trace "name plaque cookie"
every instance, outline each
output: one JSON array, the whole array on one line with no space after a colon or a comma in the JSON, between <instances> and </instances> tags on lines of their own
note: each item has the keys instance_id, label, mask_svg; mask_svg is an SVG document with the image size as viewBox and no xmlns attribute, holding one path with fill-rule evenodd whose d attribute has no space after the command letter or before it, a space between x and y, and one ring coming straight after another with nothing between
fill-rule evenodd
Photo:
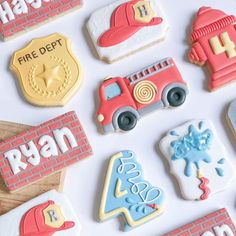
<instances>
[{"instance_id":1,"label":"name plaque cookie","mask_svg":"<svg viewBox=\"0 0 236 236\"><path fill-rule=\"evenodd\" d=\"M6 186L10 191L14 191L62 169L83 159L86 158L92 154L92 150L86 136L75 112L69 112L67 113L28 130L10 138L0 143L0 173L2 176Z\"/></svg>"},{"instance_id":2,"label":"name plaque cookie","mask_svg":"<svg viewBox=\"0 0 236 236\"><path fill-rule=\"evenodd\" d=\"M55 0L0 0L0 36L5 40L10 38L40 24L42 24L46 21L76 9L82 6L82 0L62 0L64 1Z\"/></svg>"}]
</instances>

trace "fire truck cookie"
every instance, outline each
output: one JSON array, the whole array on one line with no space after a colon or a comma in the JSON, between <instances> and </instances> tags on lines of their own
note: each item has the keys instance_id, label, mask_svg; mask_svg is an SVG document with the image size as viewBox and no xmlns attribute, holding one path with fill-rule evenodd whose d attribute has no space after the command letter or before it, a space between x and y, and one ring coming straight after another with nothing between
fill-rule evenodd
<instances>
[{"instance_id":1,"label":"fire truck cookie","mask_svg":"<svg viewBox=\"0 0 236 236\"><path fill-rule=\"evenodd\" d=\"M209 214L203 217L172 231L168 233L163 235L164 236L196 236L235 236L236 234L236 227L233 221L228 212L225 208L223 208Z\"/></svg>"},{"instance_id":2,"label":"fire truck cookie","mask_svg":"<svg viewBox=\"0 0 236 236\"><path fill-rule=\"evenodd\" d=\"M173 59L171 58L166 58L144 68L136 72L125 77L118 77L105 79L100 86L99 91L100 105L97 114L97 120L101 125L105 134L113 131L131 131L136 125L138 120L144 115L160 108L173 107L178 107L184 103L188 92L187 86L182 77Z\"/></svg>"},{"instance_id":3,"label":"fire truck cookie","mask_svg":"<svg viewBox=\"0 0 236 236\"><path fill-rule=\"evenodd\" d=\"M110 161L109 164L103 191L99 214L100 219L103 220L109 219L117 216L122 215L125 220L125 225L124 230L127 231L159 216L164 210L164 203L165 199L164 192L159 188L153 186L143 178L141 165L136 160L135 154L131 151L121 151L113 156Z\"/></svg>"},{"instance_id":4,"label":"fire truck cookie","mask_svg":"<svg viewBox=\"0 0 236 236\"><path fill-rule=\"evenodd\" d=\"M27 202L13 210L9 212L4 215L0 216L0 235L15 236L55 236L59 235L72 236L80 236L81 226L75 213L70 203L64 194L59 193L55 190L51 190Z\"/></svg>"},{"instance_id":5,"label":"fire truck cookie","mask_svg":"<svg viewBox=\"0 0 236 236\"><path fill-rule=\"evenodd\" d=\"M235 16L226 14L222 11L210 8L211 7L201 7L198 12L196 18L193 23L192 31L190 39L192 46L191 50L189 54L189 60L193 63L197 64L201 66L207 64L209 68L211 73L211 77L209 87L211 91L215 90L231 82L236 79L236 20Z\"/></svg>"},{"instance_id":6,"label":"fire truck cookie","mask_svg":"<svg viewBox=\"0 0 236 236\"><path fill-rule=\"evenodd\" d=\"M148 46L161 41L165 39L169 26L166 18L161 8L158 0L120 0L94 12L91 16L87 24L87 28L90 36L100 59L110 63L129 55Z\"/></svg>"},{"instance_id":7,"label":"fire truck cookie","mask_svg":"<svg viewBox=\"0 0 236 236\"><path fill-rule=\"evenodd\" d=\"M224 147L217 135L216 131L211 121L207 120L192 120L172 130L161 140L159 145L160 149L170 166L170 171L176 178L179 184L183 197L187 200L205 200L214 194L224 190L232 183L235 178L234 169L228 158Z\"/></svg>"}]
</instances>

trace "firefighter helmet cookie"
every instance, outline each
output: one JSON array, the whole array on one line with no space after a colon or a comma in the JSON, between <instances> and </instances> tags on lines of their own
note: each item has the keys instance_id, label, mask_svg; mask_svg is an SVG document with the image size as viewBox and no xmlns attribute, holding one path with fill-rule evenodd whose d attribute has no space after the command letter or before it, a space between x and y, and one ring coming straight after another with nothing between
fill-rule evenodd
<instances>
[{"instance_id":1,"label":"firefighter helmet cookie","mask_svg":"<svg viewBox=\"0 0 236 236\"><path fill-rule=\"evenodd\" d=\"M170 131L160 142L160 149L170 166L170 171L176 178L180 186L183 197L187 200L206 200L212 195L223 190L229 186L235 178L234 170L233 170L232 165L228 159L224 147L217 136L216 131L212 123L208 120L192 120Z\"/></svg>"},{"instance_id":2,"label":"firefighter helmet cookie","mask_svg":"<svg viewBox=\"0 0 236 236\"><path fill-rule=\"evenodd\" d=\"M19 83L26 100L35 105L42 106L64 106L75 93L81 84L82 76L82 71L78 61L76 59L71 51L69 39L60 34L55 33L47 37L32 40L26 47L16 52L12 58L11 64L10 68L14 71L19 81Z\"/></svg>"},{"instance_id":3,"label":"firefighter helmet cookie","mask_svg":"<svg viewBox=\"0 0 236 236\"><path fill-rule=\"evenodd\" d=\"M98 54L100 59L104 60L109 63L113 62L119 59L129 55L135 52L165 39L169 26L167 20L160 7L160 3L156 0L119 0L94 12L91 16L87 24L88 31Z\"/></svg>"},{"instance_id":4,"label":"firefighter helmet cookie","mask_svg":"<svg viewBox=\"0 0 236 236\"><path fill-rule=\"evenodd\" d=\"M103 81L99 89L100 106L97 113L97 120L101 125L104 133L107 133L115 131L131 131L136 125L138 120L144 115L158 109L168 107L177 107L182 105L185 101L188 91L187 86L182 77L173 59L171 58L166 58L156 62L130 75L123 77L119 77L109 78Z\"/></svg>"},{"instance_id":5,"label":"firefighter helmet cookie","mask_svg":"<svg viewBox=\"0 0 236 236\"><path fill-rule=\"evenodd\" d=\"M65 195L54 190L51 190L27 202L5 214L0 217L0 235L15 236L17 235L22 236L55 236L59 235L74 236L80 236L81 226L77 217L70 203Z\"/></svg>"},{"instance_id":6,"label":"firefighter helmet cookie","mask_svg":"<svg viewBox=\"0 0 236 236\"><path fill-rule=\"evenodd\" d=\"M131 151L121 151L112 157L109 163L105 182L102 197L99 214L101 220L105 220L122 214L125 219L125 226L124 230L127 231L159 216L164 210L164 192L159 188L153 186L142 177L142 170L140 164L136 160L135 154Z\"/></svg>"},{"instance_id":7,"label":"firefighter helmet cookie","mask_svg":"<svg viewBox=\"0 0 236 236\"><path fill-rule=\"evenodd\" d=\"M198 12L196 18L193 23L192 31L190 39L192 48L189 54L189 60L193 63L197 64L201 66L208 64L211 74L209 89L212 91L217 89L231 82L236 79L236 27L235 29L236 20L235 16L226 14L222 11L210 8L211 7L201 7Z\"/></svg>"}]
</instances>

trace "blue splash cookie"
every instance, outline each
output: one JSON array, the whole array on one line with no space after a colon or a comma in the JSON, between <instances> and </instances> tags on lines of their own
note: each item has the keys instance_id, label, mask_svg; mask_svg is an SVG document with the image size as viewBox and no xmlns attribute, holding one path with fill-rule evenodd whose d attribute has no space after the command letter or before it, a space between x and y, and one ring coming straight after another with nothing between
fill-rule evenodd
<instances>
[{"instance_id":1,"label":"blue splash cookie","mask_svg":"<svg viewBox=\"0 0 236 236\"><path fill-rule=\"evenodd\" d=\"M105 182L102 197L99 213L100 220L104 220L112 218L121 214L125 220L125 226L124 230L127 231L144 223L158 216L163 212L164 194L160 188L154 187L142 177L142 170L140 164L136 160L134 152L130 151L123 151L114 155L110 160L108 168Z\"/></svg>"}]
</instances>

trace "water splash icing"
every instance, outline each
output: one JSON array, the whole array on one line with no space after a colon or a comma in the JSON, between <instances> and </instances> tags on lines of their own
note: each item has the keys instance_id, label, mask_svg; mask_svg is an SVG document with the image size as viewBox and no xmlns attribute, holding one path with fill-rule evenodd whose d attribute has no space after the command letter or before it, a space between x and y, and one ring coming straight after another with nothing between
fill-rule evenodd
<instances>
[{"instance_id":1,"label":"water splash icing","mask_svg":"<svg viewBox=\"0 0 236 236\"><path fill-rule=\"evenodd\" d=\"M224 170L220 168L215 168L215 169L217 173L220 177L223 177L225 174Z\"/></svg>"},{"instance_id":2,"label":"water splash icing","mask_svg":"<svg viewBox=\"0 0 236 236\"><path fill-rule=\"evenodd\" d=\"M194 170L194 165L199 171L200 167L200 163L203 162L210 163L212 160L210 156L207 152L210 149L213 138L213 132L209 129L207 129L203 131L202 132L197 130L192 124L188 128L188 134L183 137L182 139L171 142L171 147L173 148L174 152L172 159L173 161L181 159L184 159L186 163L184 174L188 177L192 175ZM199 122L198 128L203 127L203 122Z\"/></svg>"}]
</instances>

